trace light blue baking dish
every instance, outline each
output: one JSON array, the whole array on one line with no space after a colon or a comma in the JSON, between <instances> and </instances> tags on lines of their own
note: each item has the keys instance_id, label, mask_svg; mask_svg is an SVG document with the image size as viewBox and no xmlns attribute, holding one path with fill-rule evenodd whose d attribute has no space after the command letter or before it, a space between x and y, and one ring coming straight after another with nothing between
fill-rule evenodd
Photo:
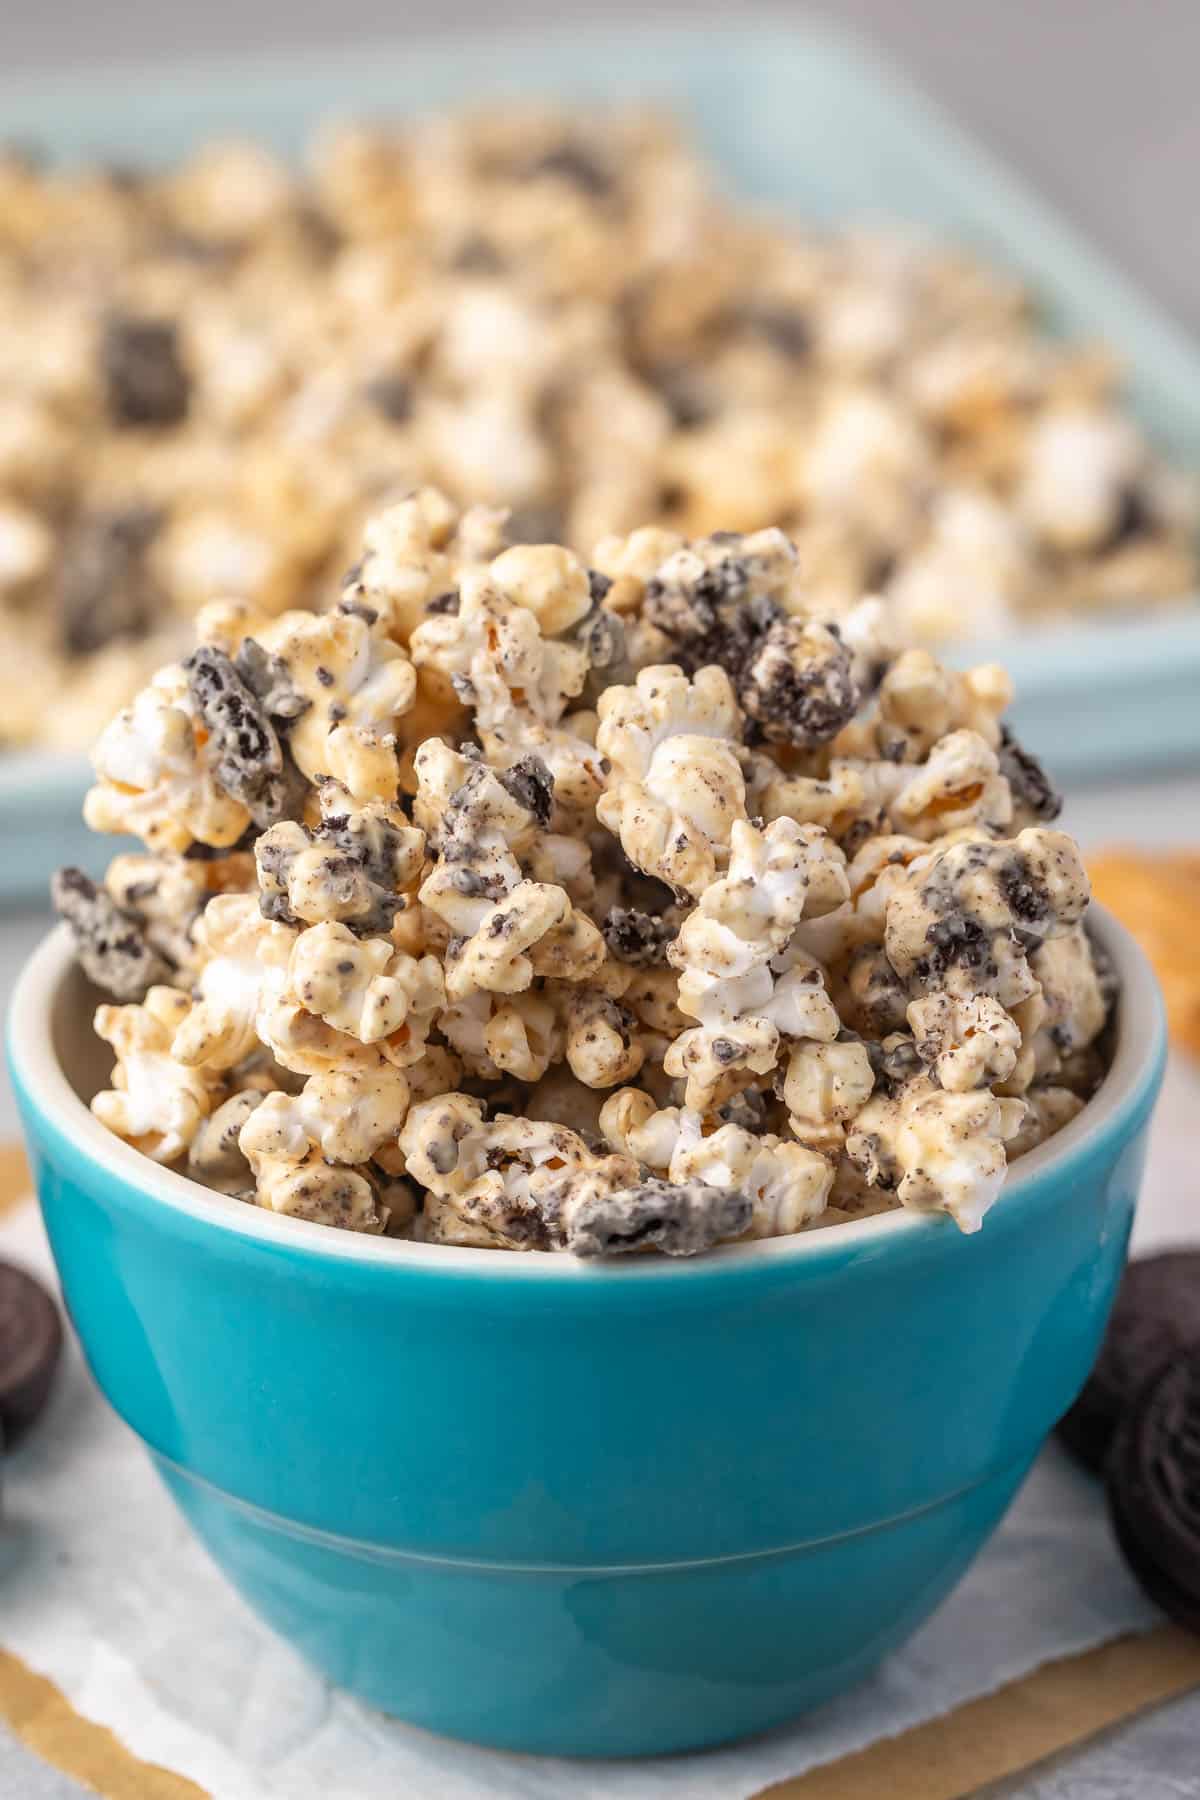
<instances>
[{"instance_id":1,"label":"light blue baking dish","mask_svg":"<svg viewBox=\"0 0 1200 1800\"><path fill-rule=\"evenodd\" d=\"M1187 337L1008 172L872 51L823 22L786 23L743 14L736 24L581 27L252 58L155 69L77 73L0 85L0 137L28 139L67 159L102 157L142 163L172 159L214 131L248 131L292 154L301 150L315 122L334 112L409 113L483 97L533 93L599 100L640 96L664 102L685 116L737 192L810 220L899 218L967 243L1032 282L1055 329L1110 341L1129 363L1135 407L1157 439L1189 464L1200 465L1200 354ZM1090 628L985 647L1012 668L1020 697L1013 719L1021 736L1059 773L1080 776L1200 759L1200 606L1132 625ZM18 779L0 777L0 824L6 835L0 899L37 889L57 859L59 838L76 853L78 804L85 778L81 761L30 759ZM108 857L103 842L84 845L83 859L97 869Z\"/></svg>"}]
</instances>

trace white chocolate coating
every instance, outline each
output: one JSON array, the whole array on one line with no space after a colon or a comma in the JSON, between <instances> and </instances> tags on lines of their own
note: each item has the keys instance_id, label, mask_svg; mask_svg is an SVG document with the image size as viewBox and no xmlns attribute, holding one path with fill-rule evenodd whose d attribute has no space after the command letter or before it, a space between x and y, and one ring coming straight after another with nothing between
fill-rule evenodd
<instances>
[{"instance_id":1,"label":"white chocolate coating","mask_svg":"<svg viewBox=\"0 0 1200 1800\"><path fill-rule=\"evenodd\" d=\"M1002 669L946 670L925 650L896 650L888 608L868 598L833 620L811 600L793 546L776 529L687 543L650 529L605 544L597 571L560 546L500 546L494 520L423 490L380 515L335 612L268 618L244 602L205 609L203 655L164 671L100 745L100 809L141 828L154 854L116 858L103 893L81 877L59 884L94 970L146 999L96 1015L119 1060L96 1114L124 1137L219 1189L284 1213L346 1228L487 1248L692 1254L728 1239L782 1235L900 1205L977 1229L1000 1191L1008 1162L1071 1118L1098 1077L1111 994L1084 928L1088 883L1045 774L1001 724L1010 689ZM421 722L402 753L395 729L411 710Z\"/></svg>"}]
</instances>

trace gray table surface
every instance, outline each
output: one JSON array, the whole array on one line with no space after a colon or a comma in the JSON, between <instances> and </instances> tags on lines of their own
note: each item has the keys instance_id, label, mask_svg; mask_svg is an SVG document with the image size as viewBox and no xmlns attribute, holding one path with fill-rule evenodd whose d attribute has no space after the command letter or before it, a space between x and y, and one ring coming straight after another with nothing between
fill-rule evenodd
<instances>
[{"instance_id":1,"label":"gray table surface","mask_svg":"<svg viewBox=\"0 0 1200 1800\"><path fill-rule=\"evenodd\" d=\"M1195 227L1195 172L1200 163L1200 109L1195 102L1195 71L1200 59L1200 4L1189 0L844 0L823 10L872 34L985 140L1017 166L1190 327L1200 330L1200 234ZM34 8L0 0L0 56L7 76L21 69L175 57L206 52L390 38L404 32L497 27L496 9L478 0L341 0L209 0L201 8L164 7L159 0L43 0ZM1200 1800L1200 1698L1197 1694L1105 1736L1082 1753L1048 1763L1033 1777L987 1790L992 1800L1075 1800ZM1200 821L1200 776L1181 782L1112 787L1072 796L1071 823L1086 841L1195 842ZM0 1800L74 1800L85 1791L29 1755L0 1729ZM0 918L0 998L44 927L44 918L31 913ZM562 0L510 0L502 14L505 25L563 19L572 9ZM675 0L661 0L653 10L693 30L702 15ZM645 17L645 0L606 0L606 18ZM15 1129L7 1084L0 1092L0 1137ZM792 8L761 7L785 18Z\"/></svg>"}]
</instances>

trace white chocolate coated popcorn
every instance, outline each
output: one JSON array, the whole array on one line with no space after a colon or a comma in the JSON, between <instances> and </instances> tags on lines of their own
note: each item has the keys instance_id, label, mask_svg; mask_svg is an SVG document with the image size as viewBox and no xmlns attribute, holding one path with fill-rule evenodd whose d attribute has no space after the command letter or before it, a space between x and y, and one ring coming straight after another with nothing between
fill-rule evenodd
<instances>
[{"instance_id":1,"label":"white chocolate coated popcorn","mask_svg":"<svg viewBox=\"0 0 1200 1800\"><path fill-rule=\"evenodd\" d=\"M188 1149L215 1101L216 1086L207 1072L183 1064L172 1055L172 1038L191 1010L187 995L168 987L153 987L141 1005L99 1007L94 1028L118 1054L112 1089L95 1095L91 1108L103 1124L157 1162L170 1164Z\"/></svg>"},{"instance_id":2,"label":"white chocolate coated popcorn","mask_svg":"<svg viewBox=\"0 0 1200 1800\"><path fill-rule=\"evenodd\" d=\"M503 545L495 518L423 488L385 509L366 531L367 551L331 613L272 615L236 598L205 609L200 651L166 670L102 742L91 810L143 832L151 854L117 857L104 888L64 870L55 889L91 977L131 1003L96 1015L119 1060L96 1114L123 1136L214 1189L310 1222L473 1249L692 1255L728 1242L792 1234L904 1206L975 1230L1001 1192L1008 1162L1068 1122L1102 1076L1111 987L1085 929L1088 883L1048 778L1002 722L1011 686L995 664L952 673L926 650L897 648L887 601L852 596L834 609L808 589L794 545L774 527L692 541L651 528L605 542L595 568L556 544ZM896 498L894 471L869 460L871 530ZM465 318L455 356L474 356Z\"/></svg>"},{"instance_id":3,"label":"white chocolate coated popcorn","mask_svg":"<svg viewBox=\"0 0 1200 1800\"><path fill-rule=\"evenodd\" d=\"M627 856L638 867L696 898L709 885L726 856L734 823L745 816L745 782L731 744L741 736L738 709L727 675L715 666L702 669L690 683L677 667L652 667L639 671L634 688L611 688L601 697L597 747L612 764L611 779L596 812L601 822L618 837Z\"/></svg>"}]
</instances>

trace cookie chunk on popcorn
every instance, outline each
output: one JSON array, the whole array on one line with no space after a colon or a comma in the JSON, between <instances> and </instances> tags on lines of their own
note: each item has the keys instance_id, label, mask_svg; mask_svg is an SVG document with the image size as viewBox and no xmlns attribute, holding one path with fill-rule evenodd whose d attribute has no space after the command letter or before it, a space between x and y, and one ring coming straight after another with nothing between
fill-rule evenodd
<instances>
[{"instance_id":1,"label":"cookie chunk on popcorn","mask_svg":"<svg viewBox=\"0 0 1200 1800\"><path fill-rule=\"evenodd\" d=\"M63 870L54 892L90 979L114 998L95 1017L117 1063L93 1110L116 1134L217 1191L308 1222L476 1248L685 1255L907 1207L978 1228L1012 1160L1072 1119L1101 1075L1111 986L1085 931L1088 882L1045 773L1002 723L1011 685L997 666L950 672L926 650L897 648L891 610L869 595L832 613L807 577L805 555L777 529L694 540L655 528L601 544L592 566L559 545L506 544L502 511L462 512L424 488L369 523L363 556L327 612L268 615L237 599L203 609L195 651L161 672L100 738L86 816L96 828L141 836L146 853L117 856L103 885Z\"/></svg>"}]
</instances>

